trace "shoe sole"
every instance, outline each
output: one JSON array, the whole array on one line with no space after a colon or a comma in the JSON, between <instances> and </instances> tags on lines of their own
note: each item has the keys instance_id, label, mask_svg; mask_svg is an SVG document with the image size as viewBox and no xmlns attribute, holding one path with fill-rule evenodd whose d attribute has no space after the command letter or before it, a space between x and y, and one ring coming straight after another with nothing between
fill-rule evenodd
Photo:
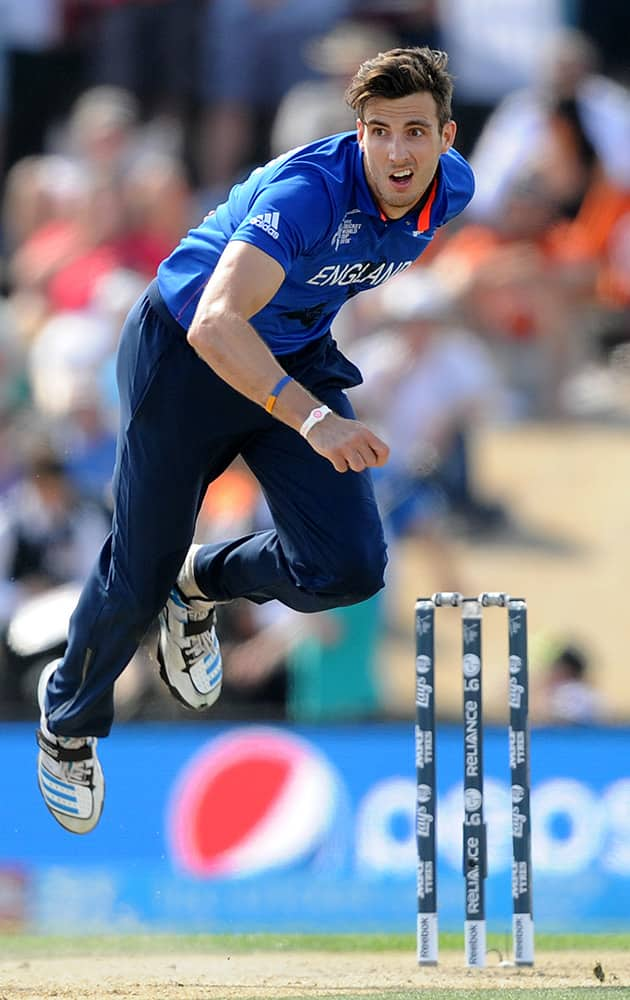
<instances>
[{"instance_id":1,"label":"shoe sole","mask_svg":"<svg viewBox=\"0 0 630 1000\"><path fill-rule=\"evenodd\" d=\"M159 675L173 697L188 710L194 712L202 710L206 706L201 706L197 708L187 702L176 687L172 685L169 679L159 643L158 642L157 658L159 666Z\"/></svg>"}]
</instances>

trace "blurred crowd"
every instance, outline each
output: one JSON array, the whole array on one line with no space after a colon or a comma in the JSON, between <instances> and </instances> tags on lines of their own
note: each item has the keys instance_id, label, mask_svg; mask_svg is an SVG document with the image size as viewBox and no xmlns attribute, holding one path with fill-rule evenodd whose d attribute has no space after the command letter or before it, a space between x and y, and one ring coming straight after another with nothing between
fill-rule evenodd
<instances>
[{"instance_id":1,"label":"blurred crowd","mask_svg":"<svg viewBox=\"0 0 630 1000\"><path fill-rule=\"evenodd\" d=\"M473 162L478 191L463 219L439 236L418 267L347 305L333 333L367 377L353 399L358 410L392 445L392 458L375 483L391 545L410 540L430 564L436 590L466 590L465 568L458 565L450 541L454 535L497 536L510 530L511 514L497 498L479 495L474 459L474 436L482 421L628 420L630 410L630 8L626 0L484 0L133 0L0 0L0 163L2 175L0 341L0 717L33 717L35 679L43 661L63 650L68 620L78 588L108 529L117 419L115 352L122 319L171 247L255 165L294 146L355 125L342 97L349 78L363 58L398 44L427 44L448 50L456 83L457 148ZM219 622L226 662L226 688L213 718L259 715L303 721L382 717L380 642L388 627L387 599L379 595L364 605L312 616L240 602L220 608ZM235 464L208 492L198 524L198 542L266 525L269 516L247 467ZM117 686L118 718L169 718L180 714L156 680L153 635L149 635ZM585 675L580 653L570 650L563 669ZM588 721L589 698L583 698L578 720L558 711L558 721Z\"/></svg>"}]
</instances>

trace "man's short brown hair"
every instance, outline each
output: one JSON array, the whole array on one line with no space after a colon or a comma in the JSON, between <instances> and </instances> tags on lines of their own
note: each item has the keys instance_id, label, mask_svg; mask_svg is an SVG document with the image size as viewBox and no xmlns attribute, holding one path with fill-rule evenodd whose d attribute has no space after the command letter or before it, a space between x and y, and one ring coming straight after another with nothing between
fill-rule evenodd
<instances>
[{"instance_id":1,"label":"man's short brown hair","mask_svg":"<svg viewBox=\"0 0 630 1000\"><path fill-rule=\"evenodd\" d=\"M447 71L448 55L444 52L425 47L393 48L361 63L346 92L346 101L362 121L366 103L373 98L397 99L421 92L429 92L433 97L437 107L438 119L441 129L451 118L451 103L453 88L453 79Z\"/></svg>"}]
</instances>

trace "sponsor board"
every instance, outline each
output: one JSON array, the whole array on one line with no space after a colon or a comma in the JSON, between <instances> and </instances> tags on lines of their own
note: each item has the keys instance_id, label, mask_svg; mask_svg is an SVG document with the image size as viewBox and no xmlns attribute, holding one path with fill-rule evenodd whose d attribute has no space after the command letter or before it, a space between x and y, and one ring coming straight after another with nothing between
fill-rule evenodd
<instances>
[{"instance_id":1,"label":"sponsor board","mask_svg":"<svg viewBox=\"0 0 630 1000\"><path fill-rule=\"evenodd\" d=\"M424 735L414 741L414 723L318 728L216 726L194 722L184 725L120 725L100 747L109 788L102 821L89 837L76 838L61 829L46 812L33 779L34 756L31 724L0 725L0 739L12 767L5 777L5 801L12 803L8 821L0 825L0 868L21 873L17 895L13 881L5 890L7 914L35 930L53 927L75 932L99 927L214 930L305 929L410 931L419 883L427 893L436 885L442 928L460 929L464 897L461 832L464 810L462 727L441 727L430 751ZM627 762L628 730L580 730L579 735L556 729L532 732L532 824L534 908L542 930L630 928L630 779ZM518 734L511 748L505 728L484 732L484 809L488 849L487 910L490 926L509 927L512 898L528 892L526 867L512 861L512 834L520 834L524 788L510 781L509 753L519 754ZM417 784L413 757L431 752L437 762L438 786L433 799ZM437 870L419 872L415 845L435 827L438 836ZM468 789L469 817L478 805Z\"/></svg>"}]
</instances>

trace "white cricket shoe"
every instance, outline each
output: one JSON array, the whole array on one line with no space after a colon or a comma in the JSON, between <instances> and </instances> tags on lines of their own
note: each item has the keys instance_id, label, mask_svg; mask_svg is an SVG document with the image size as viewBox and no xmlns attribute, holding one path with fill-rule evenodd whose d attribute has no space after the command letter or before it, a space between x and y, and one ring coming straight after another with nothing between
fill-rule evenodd
<instances>
[{"instance_id":1,"label":"white cricket shoe","mask_svg":"<svg viewBox=\"0 0 630 1000\"><path fill-rule=\"evenodd\" d=\"M103 808L105 786L103 772L96 754L96 737L71 737L57 736L48 730L45 717L45 695L48 681L60 661L56 660L46 665L40 676L37 693L41 714L40 727L36 734L39 749L37 766L39 787L47 807L55 819L68 831L79 834L88 833L98 824Z\"/></svg>"},{"instance_id":2,"label":"white cricket shoe","mask_svg":"<svg viewBox=\"0 0 630 1000\"><path fill-rule=\"evenodd\" d=\"M187 707L197 710L209 708L217 701L221 692L223 674L221 653L215 627L215 603L206 599L186 597L176 585L171 591L166 604L160 615L160 632L158 646L158 658L161 676L173 695Z\"/></svg>"}]
</instances>

